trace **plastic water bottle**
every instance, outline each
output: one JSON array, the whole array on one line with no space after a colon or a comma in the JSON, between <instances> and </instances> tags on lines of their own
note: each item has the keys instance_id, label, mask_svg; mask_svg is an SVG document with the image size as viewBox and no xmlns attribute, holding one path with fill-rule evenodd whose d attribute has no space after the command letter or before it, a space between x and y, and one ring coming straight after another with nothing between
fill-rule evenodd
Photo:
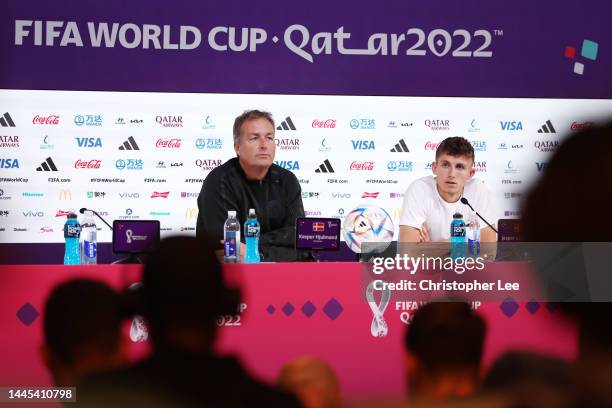
<instances>
[{"instance_id":1,"label":"plastic water bottle","mask_svg":"<svg viewBox=\"0 0 612 408\"><path fill-rule=\"evenodd\" d=\"M79 265L81 260L80 251L80 241L81 227L77 219L77 215L70 212L64 225L65 250L64 263L66 265Z\"/></svg>"},{"instance_id":2,"label":"plastic water bottle","mask_svg":"<svg viewBox=\"0 0 612 408\"><path fill-rule=\"evenodd\" d=\"M260 225L257 219L256 214L254 209L249 209L249 214L244 226L244 230L246 247L246 251L244 261L246 263L260 263L259 247Z\"/></svg>"},{"instance_id":3,"label":"plastic water bottle","mask_svg":"<svg viewBox=\"0 0 612 408\"><path fill-rule=\"evenodd\" d=\"M450 240L451 252L450 256L454 259L466 257L466 227L463 218L462 214L456 212L453 216L453 220L450 226Z\"/></svg>"},{"instance_id":4,"label":"plastic water bottle","mask_svg":"<svg viewBox=\"0 0 612 408\"><path fill-rule=\"evenodd\" d=\"M236 263L240 262L240 225L236 217L236 211L228 211L228 217L224 225L224 263Z\"/></svg>"},{"instance_id":5,"label":"plastic water bottle","mask_svg":"<svg viewBox=\"0 0 612 408\"><path fill-rule=\"evenodd\" d=\"M480 226L477 215L473 212L470 217L467 229L468 244L469 256L476 257L480 255Z\"/></svg>"},{"instance_id":6,"label":"plastic water bottle","mask_svg":"<svg viewBox=\"0 0 612 408\"><path fill-rule=\"evenodd\" d=\"M81 261L82 264L97 264L97 230L92 211L86 210L84 213L84 217L81 224L81 250L82 248Z\"/></svg>"}]
</instances>

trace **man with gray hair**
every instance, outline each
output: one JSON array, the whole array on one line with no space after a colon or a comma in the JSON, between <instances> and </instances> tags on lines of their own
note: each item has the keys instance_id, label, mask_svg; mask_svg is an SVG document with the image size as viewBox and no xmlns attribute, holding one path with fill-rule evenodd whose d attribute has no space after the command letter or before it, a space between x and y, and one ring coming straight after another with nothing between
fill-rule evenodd
<instances>
[{"instance_id":1,"label":"man with gray hair","mask_svg":"<svg viewBox=\"0 0 612 408\"><path fill-rule=\"evenodd\" d=\"M265 261L284 261L307 260L308 255L295 250L295 219L304 216L300 184L293 173L274 164L276 146L274 121L270 113L257 110L246 111L235 119L233 130L234 148L237 156L211 171L204 181L198 200L199 211L196 229L197 236L218 242L223 239L223 226L229 210L235 210L240 224L244 225L250 207L255 209L261 228L259 247L261 259ZM241 257L244 257L244 244L241 244Z\"/></svg>"}]
</instances>

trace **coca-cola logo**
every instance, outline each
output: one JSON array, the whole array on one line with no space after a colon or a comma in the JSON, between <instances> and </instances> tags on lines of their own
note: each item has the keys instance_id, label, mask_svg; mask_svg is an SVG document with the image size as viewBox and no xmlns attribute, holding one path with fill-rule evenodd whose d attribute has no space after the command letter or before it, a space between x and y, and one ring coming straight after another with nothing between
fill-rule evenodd
<instances>
[{"instance_id":1,"label":"coca-cola logo","mask_svg":"<svg viewBox=\"0 0 612 408\"><path fill-rule=\"evenodd\" d=\"M353 161L351 164L349 169L352 171L370 171L374 170L374 163L373 161L369 161L359 162Z\"/></svg>"},{"instance_id":2,"label":"coca-cola logo","mask_svg":"<svg viewBox=\"0 0 612 408\"><path fill-rule=\"evenodd\" d=\"M427 141L425 145L425 150L436 150L440 144L440 142L435 142Z\"/></svg>"},{"instance_id":3,"label":"coca-cola logo","mask_svg":"<svg viewBox=\"0 0 612 408\"><path fill-rule=\"evenodd\" d=\"M328 119L322 120L314 119L312 123L312 128L335 128L336 126L336 119Z\"/></svg>"},{"instance_id":4,"label":"coca-cola logo","mask_svg":"<svg viewBox=\"0 0 612 408\"><path fill-rule=\"evenodd\" d=\"M576 122L574 121L571 125L571 130L576 130L587 129L593 126L593 122L582 122L584 123Z\"/></svg>"},{"instance_id":5,"label":"coca-cola logo","mask_svg":"<svg viewBox=\"0 0 612 408\"><path fill-rule=\"evenodd\" d=\"M158 139L156 143L156 148L180 148L182 139L172 138L174 139L166 140L162 139Z\"/></svg>"},{"instance_id":6,"label":"coca-cola logo","mask_svg":"<svg viewBox=\"0 0 612 408\"><path fill-rule=\"evenodd\" d=\"M75 163L74 167L77 169L99 169L101 166L102 161L100 160L93 159L89 161L85 161L77 160Z\"/></svg>"},{"instance_id":7,"label":"coca-cola logo","mask_svg":"<svg viewBox=\"0 0 612 408\"><path fill-rule=\"evenodd\" d=\"M46 117L38 115L37 115L33 118L32 122L33 124L46 125L58 125L59 123L60 116L58 115L50 115Z\"/></svg>"}]
</instances>

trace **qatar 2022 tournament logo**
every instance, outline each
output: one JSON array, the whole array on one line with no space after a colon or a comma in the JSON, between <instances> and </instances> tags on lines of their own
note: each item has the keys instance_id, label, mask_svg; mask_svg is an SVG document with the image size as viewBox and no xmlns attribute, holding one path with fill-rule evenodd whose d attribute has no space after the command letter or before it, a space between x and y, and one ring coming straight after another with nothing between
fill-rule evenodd
<instances>
[{"instance_id":1,"label":"qatar 2022 tournament logo","mask_svg":"<svg viewBox=\"0 0 612 408\"><path fill-rule=\"evenodd\" d=\"M595 61L597 59L599 43L590 40L584 39L581 47L579 56L587 60ZM573 46L567 45L564 50L564 55L567 59L574 60L573 72L578 75L583 75L585 67L583 63L576 60L578 58L577 53L577 48Z\"/></svg>"}]
</instances>

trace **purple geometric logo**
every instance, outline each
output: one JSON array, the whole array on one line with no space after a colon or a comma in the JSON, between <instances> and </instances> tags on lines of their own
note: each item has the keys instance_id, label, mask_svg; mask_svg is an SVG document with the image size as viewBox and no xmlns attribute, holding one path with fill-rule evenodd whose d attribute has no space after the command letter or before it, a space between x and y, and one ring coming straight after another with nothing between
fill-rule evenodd
<instances>
[{"instance_id":1,"label":"purple geometric logo","mask_svg":"<svg viewBox=\"0 0 612 408\"><path fill-rule=\"evenodd\" d=\"M312 302L308 301L302 306L301 310L304 315L309 318L315 313L316 309L315 305Z\"/></svg>"},{"instance_id":2,"label":"purple geometric logo","mask_svg":"<svg viewBox=\"0 0 612 408\"><path fill-rule=\"evenodd\" d=\"M341 304L334 298L332 298L325 304L323 308L323 312L332 320L334 320L339 317L342 312L343 312L343 308Z\"/></svg>"},{"instance_id":3,"label":"purple geometric logo","mask_svg":"<svg viewBox=\"0 0 612 408\"><path fill-rule=\"evenodd\" d=\"M275 313L276 309L273 305L270 304L266 309L267 312L271 315Z\"/></svg>"},{"instance_id":4,"label":"purple geometric logo","mask_svg":"<svg viewBox=\"0 0 612 408\"><path fill-rule=\"evenodd\" d=\"M500 308L503 313L509 318L510 318L518 311L519 307L519 306L515 300L510 297L506 299L500 304Z\"/></svg>"},{"instance_id":5,"label":"purple geometric logo","mask_svg":"<svg viewBox=\"0 0 612 408\"><path fill-rule=\"evenodd\" d=\"M35 321L39 315L37 309L28 302L23 305L17 312L16 315L20 322L27 326L31 325Z\"/></svg>"},{"instance_id":6,"label":"purple geometric logo","mask_svg":"<svg viewBox=\"0 0 612 408\"><path fill-rule=\"evenodd\" d=\"M295 310L295 308L291 303L287 302L283 307L281 310L286 316L290 316Z\"/></svg>"},{"instance_id":7,"label":"purple geometric logo","mask_svg":"<svg viewBox=\"0 0 612 408\"><path fill-rule=\"evenodd\" d=\"M534 300L532 298L525 306L525 307L532 315L536 313L540 308L540 304Z\"/></svg>"},{"instance_id":8,"label":"purple geometric logo","mask_svg":"<svg viewBox=\"0 0 612 408\"><path fill-rule=\"evenodd\" d=\"M598 43L584 38L580 52L580 57L593 61L597 60L598 53ZM564 50L564 56L573 61L576 57L577 51L576 47L572 46L566 46ZM583 75L584 71L584 65L582 62L574 61L573 72L578 75Z\"/></svg>"},{"instance_id":9,"label":"purple geometric logo","mask_svg":"<svg viewBox=\"0 0 612 408\"><path fill-rule=\"evenodd\" d=\"M552 313L553 313L557 310L558 306L558 303L554 302L545 303L548 310Z\"/></svg>"}]
</instances>

